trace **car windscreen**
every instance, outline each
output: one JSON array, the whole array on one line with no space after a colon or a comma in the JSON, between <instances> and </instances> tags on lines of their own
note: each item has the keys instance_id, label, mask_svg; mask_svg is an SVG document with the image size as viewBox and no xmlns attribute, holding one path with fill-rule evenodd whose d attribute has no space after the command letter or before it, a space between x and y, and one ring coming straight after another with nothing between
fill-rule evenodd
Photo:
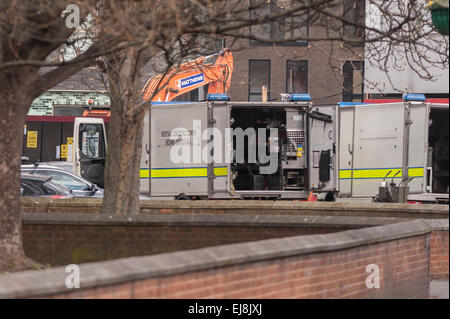
<instances>
[{"instance_id":1,"label":"car windscreen","mask_svg":"<svg viewBox=\"0 0 450 319\"><path fill-rule=\"evenodd\" d=\"M66 188L70 190L88 190L91 188L91 184L86 183L86 182L79 178L67 172L60 171L54 170L50 170L40 169L38 173L40 174L38 175L44 175L51 176L53 181L54 181L62 185Z\"/></svg>"},{"instance_id":2,"label":"car windscreen","mask_svg":"<svg viewBox=\"0 0 450 319\"><path fill-rule=\"evenodd\" d=\"M71 195L70 191L61 185L57 183L50 180L46 182L42 185L48 195L62 195L69 196Z\"/></svg>"}]
</instances>

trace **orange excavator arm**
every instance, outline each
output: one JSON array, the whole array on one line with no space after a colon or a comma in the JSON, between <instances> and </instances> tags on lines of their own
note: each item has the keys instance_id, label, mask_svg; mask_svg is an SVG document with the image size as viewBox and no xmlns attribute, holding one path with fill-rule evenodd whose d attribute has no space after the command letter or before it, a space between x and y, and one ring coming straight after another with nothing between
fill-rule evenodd
<instances>
[{"instance_id":1,"label":"orange excavator arm","mask_svg":"<svg viewBox=\"0 0 450 319\"><path fill-rule=\"evenodd\" d=\"M150 78L144 87L142 92L144 101L147 102L151 97L151 101L172 101L175 97L203 86L209 83L208 93L227 93L231 83L231 77L233 69L233 57L230 49L224 49L218 53L205 57L201 57L189 62L184 63L178 66L170 68L165 74L158 74ZM207 60L217 56L215 63L208 63Z\"/></svg>"}]
</instances>

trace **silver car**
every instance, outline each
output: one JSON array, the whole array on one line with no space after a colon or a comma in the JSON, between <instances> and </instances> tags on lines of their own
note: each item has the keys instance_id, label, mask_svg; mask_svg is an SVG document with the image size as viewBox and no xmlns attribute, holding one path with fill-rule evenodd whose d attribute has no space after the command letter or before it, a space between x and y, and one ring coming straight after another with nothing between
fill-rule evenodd
<instances>
[{"instance_id":1,"label":"silver car","mask_svg":"<svg viewBox=\"0 0 450 319\"><path fill-rule=\"evenodd\" d=\"M21 174L21 189L20 187L21 196L27 197L29 196L38 197L61 198L73 198L74 196L71 191L66 188L60 184L53 181L51 176L42 176L35 174L29 174L22 171Z\"/></svg>"},{"instance_id":2,"label":"silver car","mask_svg":"<svg viewBox=\"0 0 450 319\"><path fill-rule=\"evenodd\" d=\"M103 194L103 190L96 185L81 177L76 175L69 171L70 167L71 166L67 165L62 168L51 165L44 163L36 163L38 164L21 165L21 172L31 174L35 174L41 176L47 176L52 177L52 181L56 182L60 184L71 191L74 197L93 197L102 198L104 193ZM61 162L65 164L67 162Z\"/></svg>"},{"instance_id":3,"label":"silver car","mask_svg":"<svg viewBox=\"0 0 450 319\"><path fill-rule=\"evenodd\" d=\"M104 194L104 190L96 185L85 179L73 173L73 163L64 161L52 161L48 162L44 162L36 164L40 168L46 167L51 167L52 169L56 169L67 172L78 179L80 179L86 183L90 185L94 185L97 190L94 194L90 195L76 194L76 191L72 191L75 197L92 197L103 198ZM139 200L150 200L153 198L139 194ZM27 167L27 169L34 168L34 165L22 165L22 167ZM27 158L22 160L28 160Z\"/></svg>"}]
</instances>

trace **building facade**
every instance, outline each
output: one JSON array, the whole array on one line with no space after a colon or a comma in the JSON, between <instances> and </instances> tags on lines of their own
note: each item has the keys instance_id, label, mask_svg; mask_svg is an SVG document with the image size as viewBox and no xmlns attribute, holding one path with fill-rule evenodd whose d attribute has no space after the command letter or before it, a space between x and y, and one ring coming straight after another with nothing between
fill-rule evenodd
<instances>
[{"instance_id":1,"label":"building facade","mask_svg":"<svg viewBox=\"0 0 450 319\"><path fill-rule=\"evenodd\" d=\"M321 18L308 15L300 16L249 28L248 32L249 38L233 42L231 47L235 60L230 95L234 101L262 101L262 85L268 86L268 100L276 100L280 93L309 93L315 104L332 104L341 101L363 101L363 77L364 45L345 45L336 41L305 41L300 38L308 38L312 39L325 38L329 33L342 34L350 38L363 38L364 32L352 26L337 22L329 23ZM364 0L354 0L335 8L345 19L359 21L364 18ZM290 1L273 1L267 1L266 8L258 8L257 12L249 12L250 18L289 9Z\"/></svg>"},{"instance_id":2,"label":"building facade","mask_svg":"<svg viewBox=\"0 0 450 319\"><path fill-rule=\"evenodd\" d=\"M315 104L333 104L339 101L363 101L364 45L345 45L337 41L306 41L305 38L324 38L331 33L344 35L349 38L363 38L363 32L352 26L337 21L331 22L306 13L295 17L289 17L284 20L251 27L243 31L245 37L240 40L225 40L222 45L231 48L234 58L234 69L229 93L234 101L262 101L262 86L268 86L268 101L278 99L281 93L309 93ZM94 68L87 68L61 83L35 100L30 108L29 115L81 115L79 110L91 100L93 105L108 106L110 101L102 81L102 75ZM248 11L249 18L258 18L268 14L279 13L288 9L295 2L290 0L268 0L265 5ZM360 21L364 19L365 0L349 0L343 5L332 9L340 13L347 20ZM204 93L192 92L175 100L197 100L204 97ZM152 73L151 66L146 66L143 76L145 81Z\"/></svg>"}]
</instances>

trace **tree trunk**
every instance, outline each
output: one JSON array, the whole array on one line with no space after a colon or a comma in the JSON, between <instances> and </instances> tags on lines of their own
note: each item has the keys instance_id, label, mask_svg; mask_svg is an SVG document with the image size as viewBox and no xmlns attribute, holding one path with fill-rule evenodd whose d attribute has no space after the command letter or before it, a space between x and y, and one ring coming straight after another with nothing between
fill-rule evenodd
<instances>
[{"instance_id":1,"label":"tree trunk","mask_svg":"<svg viewBox=\"0 0 450 319\"><path fill-rule=\"evenodd\" d=\"M107 67L109 82L109 90L111 102L111 115L108 133L108 143L105 173L105 191L102 209L102 213L135 214L139 212L139 174L142 146L143 126L145 110L142 103L140 81L140 69L146 61L136 48L129 48L124 56L111 58Z\"/></svg>"},{"instance_id":2,"label":"tree trunk","mask_svg":"<svg viewBox=\"0 0 450 319\"><path fill-rule=\"evenodd\" d=\"M109 125L108 138L108 145L105 175L105 191L102 210L103 213L132 214L137 214L139 211L139 174L143 127L142 129L143 119L132 121L123 120L117 112L112 112Z\"/></svg>"},{"instance_id":3,"label":"tree trunk","mask_svg":"<svg viewBox=\"0 0 450 319\"><path fill-rule=\"evenodd\" d=\"M21 225L20 176L20 170L23 134L26 114L32 99L26 97L25 89L12 91L7 85L3 85L0 89L0 100L2 113L0 119L0 272L5 272L22 270L32 268L39 265L26 258L23 250L21 232Z\"/></svg>"}]
</instances>

